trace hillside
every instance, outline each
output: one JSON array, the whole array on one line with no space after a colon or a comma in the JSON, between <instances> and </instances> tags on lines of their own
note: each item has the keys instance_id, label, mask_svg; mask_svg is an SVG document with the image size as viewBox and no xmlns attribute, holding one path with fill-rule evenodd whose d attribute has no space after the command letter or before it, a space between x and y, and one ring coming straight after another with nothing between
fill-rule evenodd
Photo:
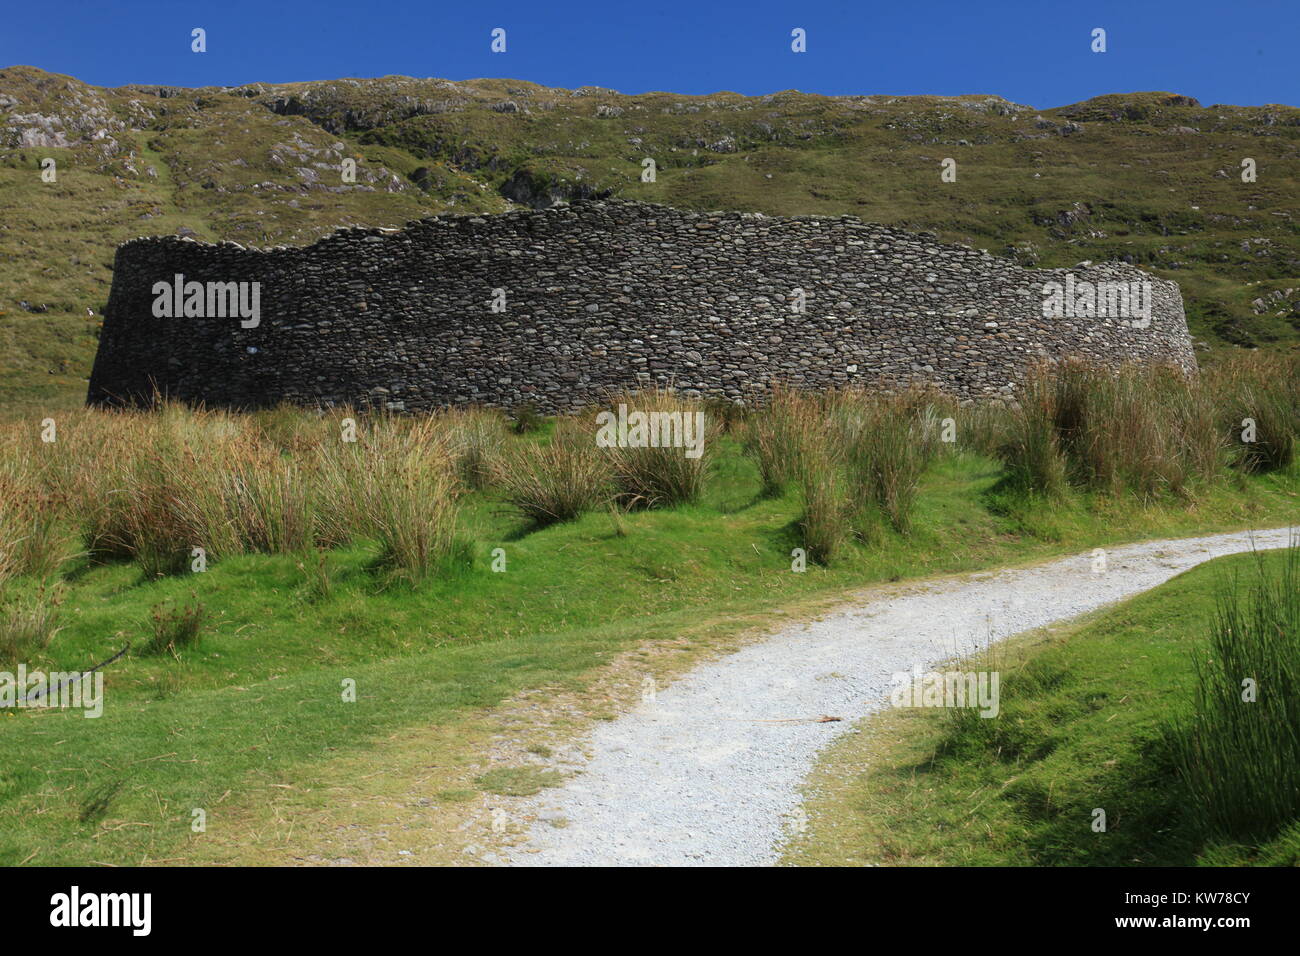
<instances>
[{"instance_id":1,"label":"hillside","mask_svg":"<svg viewBox=\"0 0 1300 956\"><path fill-rule=\"evenodd\" d=\"M117 243L139 235L179 233L258 246L307 243L343 225L392 225L439 212L480 213L608 194L696 209L735 209L785 215L847 215L917 230L1046 268L1115 258L1135 263L1182 284L1192 332L1208 351L1234 346L1295 347L1300 341L1300 109L1287 106L1201 106L1190 98L1161 92L1112 95L1054 109L1037 109L992 97L826 97L787 91L760 97L552 89L516 80L450 81L399 77L221 88L93 87L69 77L20 66L0 70L0 402L69 406L83 399ZM940 182L940 162L950 156L959 164L956 183ZM47 156L57 161L57 183L41 182L40 163ZM1241 158L1256 160L1258 182L1241 182ZM339 168L349 156L357 162L356 183L344 183ZM640 182L644 158L656 159L656 182Z\"/></svg>"}]
</instances>

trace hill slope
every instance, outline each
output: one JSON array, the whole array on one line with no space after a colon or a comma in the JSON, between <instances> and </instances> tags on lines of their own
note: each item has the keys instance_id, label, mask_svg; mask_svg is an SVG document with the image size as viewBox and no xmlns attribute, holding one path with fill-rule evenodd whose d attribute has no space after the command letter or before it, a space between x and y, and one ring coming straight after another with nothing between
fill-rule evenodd
<instances>
[{"instance_id":1,"label":"hill slope","mask_svg":"<svg viewBox=\"0 0 1300 956\"><path fill-rule=\"evenodd\" d=\"M992 97L825 97L790 91L759 97L553 89L515 80L452 81L400 77L222 88L92 87L72 78L22 66L0 70L0 401L65 405L82 401L116 243L141 234L177 233L258 245L307 243L342 225L391 225L438 212L491 212L609 193L695 209L737 209L785 215L845 214L936 234L1032 265L1066 266L1082 260L1125 259L1182 284L1192 331L1210 348L1238 345L1294 347L1300 340L1300 108L1201 106L1189 98L1160 92L1105 96L1070 106L1040 110ZM39 166L47 156L57 161L57 183L42 182ZM949 156L957 162L957 182L940 182L940 163ZM1258 182L1241 182L1244 157L1256 160ZM356 161L355 183L345 182L339 170L348 157ZM640 181L647 156L657 164L656 182Z\"/></svg>"}]
</instances>

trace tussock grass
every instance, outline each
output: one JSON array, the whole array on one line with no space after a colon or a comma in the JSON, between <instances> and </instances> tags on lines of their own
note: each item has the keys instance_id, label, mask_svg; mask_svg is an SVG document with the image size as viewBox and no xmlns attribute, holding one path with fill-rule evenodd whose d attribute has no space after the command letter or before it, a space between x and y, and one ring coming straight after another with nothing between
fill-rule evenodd
<instances>
[{"instance_id":1,"label":"tussock grass","mask_svg":"<svg viewBox=\"0 0 1300 956\"><path fill-rule=\"evenodd\" d=\"M585 512L605 507L612 495L612 475L609 461L595 445L594 430L591 425L569 420L558 422L548 441L516 445L504 455L496 472L496 482L504 498L520 514L537 526L572 520Z\"/></svg>"},{"instance_id":2,"label":"tussock grass","mask_svg":"<svg viewBox=\"0 0 1300 956\"><path fill-rule=\"evenodd\" d=\"M1276 471L1288 467L1295 459L1296 442L1300 439L1300 354L1251 354L1232 357L1212 368L1206 375L1208 388L1220 397L1220 424L1228 431L1234 466L1248 473Z\"/></svg>"},{"instance_id":3,"label":"tussock grass","mask_svg":"<svg viewBox=\"0 0 1300 956\"><path fill-rule=\"evenodd\" d=\"M894 394L871 394L858 391L838 393L832 397L830 412L836 436L841 444L848 475L850 502L856 532L868 540L877 537L880 526L888 524L901 534L908 534L921 475L940 447L940 417L931 394L917 389Z\"/></svg>"},{"instance_id":4,"label":"tussock grass","mask_svg":"<svg viewBox=\"0 0 1300 956\"><path fill-rule=\"evenodd\" d=\"M59 630L59 608L66 595L66 587L60 583L41 584L33 591L12 589L0 594L0 662L8 664L31 660L33 656L47 648Z\"/></svg>"},{"instance_id":5,"label":"tussock grass","mask_svg":"<svg viewBox=\"0 0 1300 956\"><path fill-rule=\"evenodd\" d=\"M1008 410L1005 437L996 449L1006 471L1006 480L1011 488L1021 494L1036 494L1054 498L1059 497L1067 486L1067 467L1057 423L1056 391L1047 374L1038 373L1030 376L1022 388L1017 405Z\"/></svg>"},{"instance_id":6,"label":"tussock grass","mask_svg":"<svg viewBox=\"0 0 1300 956\"><path fill-rule=\"evenodd\" d=\"M145 579L127 560L73 560L60 569L68 590L53 643L37 656L51 668L72 669L105 660L130 640L135 651L106 668L112 699L102 722L51 713L32 720L0 716L0 765L46 767L50 771L12 777L0 794L0 860L9 864L267 859L292 855L316 837L297 830L288 845L255 840L286 806L268 803L240 782L267 772L295 785L305 779L391 780L403 792L433 771L423 790L473 793L472 775L446 769L480 763L478 719L519 694L590 679L593 668L646 641L673 644L685 637L702 652L745 626L770 621L776 610L811 612L866 584L1024 562L1122 541L1281 524L1295 513L1296 472L1235 476L1195 501L1113 502L1067 487L1065 500L1003 509L1002 466L973 452L976 408L918 399L914 412L921 437L933 436L935 419L956 418L958 448L942 444L921 477L907 537L884 524L881 541L862 547L846 520L831 564L791 574L790 555L807 502L793 478L779 497L763 497L758 465L741 448L768 409L752 409L733 434L720 437L701 501L683 509L608 510L616 489L589 419L582 421L580 450L604 478L581 520L529 527L494 476L483 489L467 489L445 434L455 415L403 416L388 422L343 408L280 423L275 437L252 416L179 411L176 424L155 413L80 412L61 417L57 445L36 444L31 418L23 424L31 451L49 468L22 474L49 492L74 533L86 535L104 497L90 488L120 489L151 452L223 443L212 483L235 550L210 558L206 574ZM510 554L509 573L493 573L490 561L434 567L419 587L374 586L398 569L376 566L381 547L369 472L414 476L409 487L428 489L421 472L456 478L440 505L480 555L504 542ZM292 467L306 490L314 548L263 554L230 503L230 481L241 454L273 468ZM194 601L211 609L198 646L173 656L139 654L153 607L178 608ZM194 841L166 807L211 805L232 788L250 801L230 815L223 842ZM130 765L133 785L121 793L110 815L152 826L89 828L77 824L77 805ZM813 514L835 515L850 501L847 466L833 442L806 441L808 450L831 456L838 484ZM565 416L528 435L505 434L503 458L550 446L575 424ZM374 742L403 737L411 760L374 779ZM1132 646L1154 632L1148 623L1118 644L1125 666L1155 669ZM356 676L367 705L339 709L338 675ZM830 435L827 399L809 395L809 415ZM141 756L172 753L181 737L195 759L139 761ZM357 443L343 442L342 418L355 418ZM988 435L995 435L1004 410L989 410ZM327 813L318 832L334 832L340 817ZM1121 796L1133 789L1127 774L1116 771ZM435 739L403 729L443 727ZM15 588L36 589L36 579L10 579ZM387 523L407 514L428 514L392 507ZM106 510L121 519L130 509L115 502ZM1095 787L1077 798L1095 808ZM186 440L163 444L172 427ZM1193 634L1176 619L1172 634ZM0 462L18 459L5 444Z\"/></svg>"},{"instance_id":7,"label":"tussock grass","mask_svg":"<svg viewBox=\"0 0 1300 956\"><path fill-rule=\"evenodd\" d=\"M798 525L809 557L823 565L832 559L853 533L868 541L877 540L885 527L904 535L910 532L920 477L941 446L942 423L947 403L932 393L914 389L894 394L848 390L816 396L784 389L774 391L769 404L749 415L747 447L759 466L766 495L780 494L790 483L798 487L804 506Z\"/></svg>"},{"instance_id":8,"label":"tussock grass","mask_svg":"<svg viewBox=\"0 0 1300 956\"><path fill-rule=\"evenodd\" d=\"M472 475L487 467L490 440L465 436L487 433L486 424L469 415L399 419L382 416L364 419L345 409L321 417L282 409L245 416L165 404L154 412L76 412L62 417L57 442L39 447L15 441L0 459L0 493L19 504L0 513L0 580L17 575L49 576L77 552L78 537L95 559L125 558L136 563L148 579L189 571L195 548L202 548L208 561L249 553L294 554L316 542L332 548L365 538L377 542L379 564L414 582L431 573L456 547L457 469ZM358 440L345 442L342 422L352 417Z\"/></svg>"},{"instance_id":9,"label":"tussock grass","mask_svg":"<svg viewBox=\"0 0 1300 956\"><path fill-rule=\"evenodd\" d=\"M763 495L770 497L780 496L793 479L806 432L812 422L803 394L778 384L771 390L768 403L760 408L749 410L745 418L746 447L758 465L762 481Z\"/></svg>"},{"instance_id":10,"label":"tussock grass","mask_svg":"<svg viewBox=\"0 0 1300 956\"><path fill-rule=\"evenodd\" d=\"M438 421L431 417L409 420L380 416L368 421L355 442L325 442L318 448L322 480L319 506L330 524L323 537L327 543L352 540L363 535L378 540L378 564L396 577L415 584L437 571L458 549L456 500L458 493L450 440Z\"/></svg>"},{"instance_id":11,"label":"tussock grass","mask_svg":"<svg viewBox=\"0 0 1300 956\"><path fill-rule=\"evenodd\" d=\"M11 470L0 464L0 498L6 502L0 513L0 586L7 579L19 576L46 578L56 575L60 569L77 551L76 536L66 517L66 500L56 493L45 490L25 476L13 474Z\"/></svg>"},{"instance_id":12,"label":"tussock grass","mask_svg":"<svg viewBox=\"0 0 1300 956\"><path fill-rule=\"evenodd\" d=\"M543 427L544 418L531 403L526 402L513 408L510 412L510 428L516 435L523 435L538 431Z\"/></svg>"},{"instance_id":13,"label":"tussock grass","mask_svg":"<svg viewBox=\"0 0 1300 956\"><path fill-rule=\"evenodd\" d=\"M656 388L616 397L609 403L616 416L619 405L625 405L629 414L639 412L660 423L659 428L649 427L643 443L630 441L627 446L616 446L605 449L619 497L625 506L641 508L668 507L698 502L702 497L719 430L701 403L685 399L670 390ZM689 456L684 443L688 434L697 445L698 456ZM704 428L697 433L695 428L701 414Z\"/></svg>"},{"instance_id":14,"label":"tussock grass","mask_svg":"<svg viewBox=\"0 0 1300 956\"><path fill-rule=\"evenodd\" d=\"M194 602L179 607L160 605L153 608L150 617L150 635L140 648L140 654L147 656L170 654L175 655L181 650L198 645L206 623L208 614L204 604Z\"/></svg>"},{"instance_id":15,"label":"tussock grass","mask_svg":"<svg viewBox=\"0 0 1300 956\"><path fill-rule=\"evenodd\" d=\"M590 414L560 418L547 436L540 417L519 409L513 421L489 409L467 409L422 416L365 415L346 408L312 414L284 407L241 415L163 403L153 412L80 411L60 417L58 442L41 444L28 422L4 425L5 449L0 456L0 497L13 504L0 511L0 581L20 576L53 577L83 550L98 560L126 558L151 579L185 572L197 547L213 562L241 553L296 554L311 546L334 548L365 540L375 544L379 567L413 582L427 578L458 550L459 502L465 493L490 491L539 527L607 507L613 498L623 511L699 503L705 494L719 441L740 438L758 467L764 496L775 500L794 488L804 505L796 526L811 557L825 564L854 537L878 546L888 534L912 534L921 478L937 457L954 451L997 453L1004 467L1004 487L1021 496L1062 497L1070 488L1147 503L1166 497L1189 502L1233 467L1240 473L1277 472L1292 466L1300 421L1300 359L1251 355L1226 361L1198 378L1154 367L1101 368L1074 361L1034 370L1014 404L966 404L917 388L895 393L848 391L815 395L778 387L762 407L745 410L687 399L669 389L650 389L612 399L635 411L666 416L669 430L640 446L597 448ZM687 457L677 425L704 410L703 455ZM1251 420L1253 441L1241 442L1242 419ZM938 439L951 418L956 444Z\"/></svg>"},{"instance_id":16,"label":"tussock grass","mask_svg":"<svg viewBox=\"0 0 1300 956\"><path fill-rule=\"evenodd\" d=\"M1212 835L1244 839L1265 839L1300 816L1300 696L1294 691L1300 684L1300 541L1295 540L1282 561L1267 565L1257 553L1253 573L1237 577L1219 593L1207 648L1195 656L1195 706L1192 715L1179 723L1173 737L1177 761L1199 818Z\"/></svg>"},{"instance_id":17,"label":"tussock grass","mask_svg":"<svg viewBox=\"0 0 1300 956\"><path fill-rule=\"evenodd\" d=\"M246 553L291 553L307 546L312 540L315 504L311 498L311 488L300 465L263 446L247 448L231 462L226 478L224 508L231 517L239 550Z\"/></svg>"},{"instance_id":18,"label":"tussock grass","mask_svg":"<svg viewBox=\"0 0 1300 956\"><path fill-rule=\"evenodd\" d=\"M1124 366L1116 370L1073 360L1052 366L1042 365L1031 373L1010 416L1008 438L999 451L1011 486L1020 492L1059 497L1067 484L1110 495L1129 494L1148 502L1167 495L1185 499L1223 472L1225 439L1215 395L1206 381L1160 366Z\"/></svg>"},{"instance_id":19,"label":"tussock grass","mask_svg":"<svg viewBox=\"0 0 1300 956\"><path fill-rule=\"evenodd\" d=\"M918 387L892 393L851 390L814 395L777 387L766 404L745 416L745 446L759 468L765 496L776 497L796 486L805 506L798 525L809 555L825 564L843 547L850 530L864 541L879 543L886 531L911 534L920 479L937 456L961 451L995 455L1003 465L1003 488L1020 500L1038 498L1062 500L1072 488L1111 498L1131 498L1143 505L1166 499L1190 503L1227 475L1229 463L1246 472L1278 471L1290 467L1300 429L1300 359L1251 355L1204 376L1188 376L1173 368L1131 365L1112 368L1074 360L1032 368L1014 402L958 405L952 399ZM1244 416L1254 422L1254 441L1230 451L1231 427L1239 427Z\"/></svg>"},{"instance_id":20,"label":"tussock grass","mask_svg":"<svg viewBox=\"0 0 1300 956\"><path fill-rule=\"evenodd\" d=\"M309 604L328 600L335 594L334 571L326 551L314 548L305 549L298 557L295 566L302 576L304 597Z\"/></svg>"},{"instance_id":21,"label":"tussock grass","mask_svg":"<svg viewBox=\"0 0 1300 956\"><path fill-rule=\"evenodd\" d=\"M797 523L802 545L810 559L821 564L829 563L846 543L850 533L849 486L844 473L844 446L830 420L824 398L792 389L778 388L773 390L768 404L747 415L747 449L755 458L762 479L764 496L780 496L790 486L797 488L803 507Z\"/></svg>"},{"instance_id":22,"label":"tussock grass","mask_svg":"<svg viewBox=\"0 0 1300 956\"><path fill-rule=\"evenodd\" d=\"M20 426L11 425L0 430L0 436L5 452L0 458L0 587L12 577L29 576L43 579L53 576L78 551L76 533L68 518L70 498L59 462L41 454L42 446L38 438L23 431Z\"/></svg>"},{"instance_id":23,"label":"tussock grass","mask_svg":"<svg viewBox=\"0 0 1300 956\"><path fill-rule=\"evenodd\" d=\"M506 422L498 412L490 409L471 408L447 413L442 419L459 480L467 488L480 489L489 485L499 465L506 441Z\"/></svg>"},{"instance_id":24,"label":"tussock grass","mask_svg":"<svg viewBox=\"0 0 1300 956\"><path fill-rule=\"evenodd\" d=\"M109 517L109 524L121 530L124 538L109 547L128 554L149 578L178 573L188 569L193 550L201 547L209 558L216 559L241 551L233 508L239 500L231 494L232 474L240 454L248 451L238 443L240 425L227 416L169 406L155 418L139 417L132 420L141 430L131 437L132 452L119 470L113 461L100 461L97 466L109 472L111 483L105 504L119 513Z\"/></svg>"}]
</instances>

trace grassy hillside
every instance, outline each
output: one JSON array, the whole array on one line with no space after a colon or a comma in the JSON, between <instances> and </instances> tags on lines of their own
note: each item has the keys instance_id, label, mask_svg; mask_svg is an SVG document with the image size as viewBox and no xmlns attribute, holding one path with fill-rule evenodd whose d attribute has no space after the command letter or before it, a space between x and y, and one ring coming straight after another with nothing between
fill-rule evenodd
<instances>
[{"instance_id":1,"label":"grassy hillside","mask_svg":"<svg viewBox=\"0 0 1300 956\"><path fill-rule=\"evenodd\" d=\"M255 245L306 243L346 224L393 225L436 212L488 212L606 193L700 209L739 209L786 215L846 214L934 233L1033 265L1064 266L1083 260L1126 259L1182 284L1193 331L1209 352L1234 345L1291 348L1300 342L1300 109L1287 106L1201 106L1189 98L1160 92L1112 95L1054 109L1037 109L992 97L823 97L788 91L757 97L551 89L516 80L451 81L397 77L228 88L91 87L74 79L22 66L0 70L0 399L51 408L80 403L110 282L114 246L135 235L179 232ZM59 166L57 183L41 182L40 163L49 156ZM957 160L957 182L940 182L940 162ZM347 157L357 161L356 183L344 183L339 169ZM1241 182L1241 160L1255 159L1258 182ZM644 158L657 161L656 182L640 181Z\"/></svg>"}]
</instances>

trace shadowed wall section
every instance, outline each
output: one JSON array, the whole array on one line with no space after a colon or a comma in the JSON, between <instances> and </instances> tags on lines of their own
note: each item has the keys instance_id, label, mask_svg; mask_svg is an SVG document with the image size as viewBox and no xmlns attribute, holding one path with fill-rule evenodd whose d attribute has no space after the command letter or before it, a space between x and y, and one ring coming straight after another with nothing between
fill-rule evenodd
<instances>
[{"instance_id":1,"label":"shadowed wall section","mask_svg":"<svg viewBox=\"0 0 1300 956\"><path fill-rule=\"evenodd\" d=\"M1076 355L1104 362L1143 360L1196 368L1178 286L1118 263L1071 270L1077 281L1152 282L1150 327L1137 329L1111 318L1043 318L1044 282L1065 282L1063 270L1029 270L969 248L846 217L778 218L738 213L698 214L638 202L584 200L569 206L488 217L440 217L412 222L401 230L343 230L308 247L256 250L171 237L136 239L117 249L112 289L88 395L90 404L147 404L154 393L211 406L260 407L285 401L308 405L347 404L414 411L468 402L508 407L527 402L544 412L566 410L604 398L609 389L672 384L680 390L753 402L775 380L804 388L925 381L965 398L1009 395L1031 361ZM243 329L238 318L154 318L154 286L181 273L188 282L260 282L260 323ZM807 295L804 314L790 310L795 288ZM495 289L505 289L505 312L491 311Z\"/></svg>"}]
</instances>

